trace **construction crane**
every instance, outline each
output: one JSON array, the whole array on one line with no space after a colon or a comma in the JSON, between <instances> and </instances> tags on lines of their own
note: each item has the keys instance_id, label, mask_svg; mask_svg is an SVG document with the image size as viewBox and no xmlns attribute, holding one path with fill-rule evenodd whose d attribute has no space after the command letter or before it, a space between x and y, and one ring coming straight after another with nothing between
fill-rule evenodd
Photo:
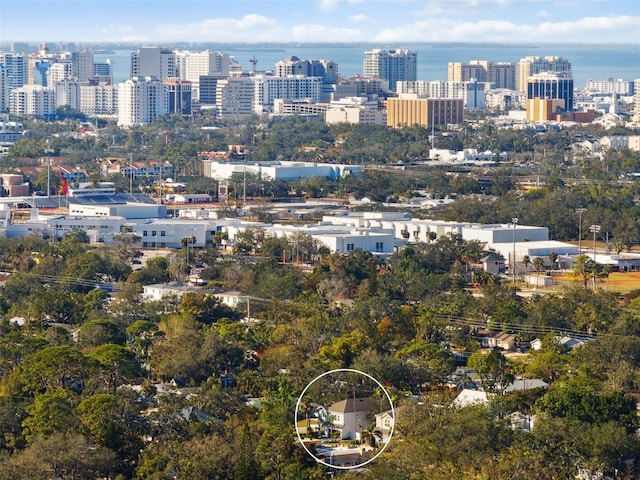
<instances>
[{"instance_id":1,"label":"construction crane","mask_svg":"<svg viewBox=\"0 0 640 480\"><path fill-rule=\"evenodd\" d=\"M255 55L249 60L252 65L252 73L255 74L256 72L256 66L258 62L258 61L255 57Z\"/></svg>"}]
</instances>

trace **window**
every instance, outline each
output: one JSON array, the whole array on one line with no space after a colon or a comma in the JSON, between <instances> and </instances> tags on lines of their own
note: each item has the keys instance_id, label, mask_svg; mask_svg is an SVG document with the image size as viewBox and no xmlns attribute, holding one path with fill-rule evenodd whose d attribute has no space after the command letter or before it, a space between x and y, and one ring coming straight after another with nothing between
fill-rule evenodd
<instances>
[{"instance_id":1,"label":"window","mask_svg":"<svg viewBox=\"0 0 640 480\"><path fill-rule=\"evenodd\" d=\"M354 244L352 243L348 243L346 246L346 248L348 252L353 251L354 251L355 247L354 249Z\"/></svg>"},{"instance_id":2,"label":"window","mask_svg":"<svg viewBox=\"0 0 640 480\"><path fill-rule=\"evenodd\" d=\"M148 231L144 230L146 231L143 231L143 237L149 236L148 235Z\"/></svg>"},{"instance_id":3,"label":"window","mask_svg":"<svg viewBox=\"0 0 640 480\"><path fill-rule=\"evenodd\" d=\"M383 251L383 242L376 242L375 248L377 252L379 252Z\"/></svg>"},{"instance_id":4,"label":"window","mask_svg":"<svg viewBox=\"0 0 640 480\"><path fill-rule=\"evenodd\" d=\"M391 425L391 419L387 417L385 417L384 422L384 426L386 427L390 427Z\"/></svg>"},{"instance_id":5,"label":"window","mask_svg":"<svg viewBox=\"0 0 640 480\"><path fill-rule=\"evenodd\" d=\"M166 231L161 231L160 234L161 237L165 237L166 235Z\"/></svg>"},{"instance_id":6,"label":"window","mask_svg":"<svg viewBox=\"0 0 640 480\"><path fill-rule=\"evenodd\" d=\"M152 231L152 235L153 237L157 236L157 231L153 230L155 231Z\"/></svg>"}]
</instances>

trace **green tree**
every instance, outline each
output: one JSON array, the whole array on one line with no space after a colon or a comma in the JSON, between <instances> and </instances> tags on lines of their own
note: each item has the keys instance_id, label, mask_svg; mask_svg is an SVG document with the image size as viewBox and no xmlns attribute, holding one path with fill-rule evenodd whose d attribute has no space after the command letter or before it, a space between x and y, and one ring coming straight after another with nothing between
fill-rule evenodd
<instances>
[{"instance_id":1,"label":"green tree","mask_svg":"<svg viewBox=\"0 0 640 480\"><path fill-rule=\"evenodd\" d=\"M56 433L65 433L74 431L78 423L74 411L73 405L68 393L59 391L57 392L45 393L36 396L33 403L26 408L27 415L22 424L25 438L29 441L37 437L47 438Z\"/></svg>"}]
</instances>

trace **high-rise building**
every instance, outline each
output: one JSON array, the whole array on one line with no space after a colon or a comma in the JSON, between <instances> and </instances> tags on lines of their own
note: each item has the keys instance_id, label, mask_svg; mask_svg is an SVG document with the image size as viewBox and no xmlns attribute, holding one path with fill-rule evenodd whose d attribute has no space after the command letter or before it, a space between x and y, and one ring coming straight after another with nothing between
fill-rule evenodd
<instances>
[{"instance_id":1,"label":"high-rise building","mask_svg":"<svg viewBox=\"0 0 640 480\"><path fill-rule=\"evenodd\" d=\"M309 77L301 75L285 77L257 76L251 77L255 83L254 96L254 105L253 107L255 112L266 112L270 111L275 99L309 99L315 102L320 101L322 79L318 77Z\"/></svg>"},{"instance_id":2,"label":"high-rise building","mask_svg":"<svg viewBox=\"0 0 640 480\"><path fill-rule=\"evenodd\" d=\"M21 53L14 53L0 52L0 64L4 65L6 71L8 88L10 92L12 89L22 87L27 82L27 57Z\"/></svg>"},{"instance_id":3,"label":"high-rise building","mask_svg":"<svg viewBox=\"0 0 640 480\"><path fill-rule=\"evenodd\" d=\"M8 112L9 104L9 91L7 77L7 71L4 65L0 62L0 113Z\"/></svg>"},{"instance_id":4,"label":"high-rise building","mask_svg":"<svg viewBox=\"0 0 640 480\"><path fill-rule=\"evenodd\" d=\"M363 62L363 77L378 77L388 80L390 89L395 91L396 82L404 80L413 81L417 80L417 53L404 49L391 50L389 51L377 49L365 52L365 58Z\"/></svg>"},{"instance_id":5,"label":"high-rise building","mask_svg":"<svg viewBox=\"0 0 640 480\"><path fill-rule=\"evenodd\" d=\"M527 87L527 121L543 121L553 119L556 114L560 113L573 111L573 98L574 92L573 79L568 72L547 72L543 73L539 73L529 77Z\"/></svg>"},{"instance_id":6,"label":"high-rise building","mask_svg":"<svg viewBox=\"0 0 640 480\"><path fill-rule=\"evenodd\" d=\"M155 118L169 113L168 91L165 85L155 77L144 77L134 76L134 77L118 84L118 126L130 126L148 124L152 122Z\"/></svg>"},{"instance_id":7,"label":"high-rise building","mask_svg":"<svg viewBox=\"0 0 640 480\"><path fill-rule=\"evenodd\" d=\"M192 98L196 101L200 100L200 77L210 77L225 78L229 76L230 66L232 59L228 54L209 50L199 52L181 51L175 51L177 75L180 79L191 82Z\"/></svg>"},{"instance_id":8,"label":"high-rise building","mask_svg":"<svg viewBox=\"0 0 640 480\"><path fill-rule=\"evenodd\" d=\"M634 111L633 120L638 123L640 123L640 78L634 81Z\"/></svg>"},{"instance_id":9,"label":"high-rise building","mask_svg":"<svg viewBox=\"0 0 640 480\"><path fill-rule=\"evenodd\" d=\"M517 90L523 92L527 92L528 84L528 80L530 76L546 72L563 72L572 75L571 64L568 60L562 57L554 56L529 56L521 59L517 65Z\"/></svg>"},{"instance_id":10,"label":"high-rise building","mask_svg":"<svg viewBox=\"0 0 640 480\"><path fill-rule=\"evenodd\" d=\"M72 77L80 82L87 81L94 77L94 66L93 62L94 58L93 50L85 49L78 52L72 52L70 56L71 57L72 71Z\"/></svg>"},{"instance_id":11,"label":"high-rise building","mask_svg":"<svg viewBox=\"0 0 640 480\"><path fill-rule=\"evenodd\" d=\"M130 74L132 79L134 76L141 77L155 77L161 81L170 78L178 76L175 53L170 49L157 46L151 47L140 47L138 51L131 54L131 63Z\"/></svg>"},{"instance_id":12,"label":"high-rise building","mask_svg":"<svg viewBox=\"0 0 640 480\"><path fill-rule=\"evenodd\" d=\"M104 84L100 85L80 85L80 105L79 110L86 115L90 116L101 115L114 115L118 113L118 86L110 84Z\"/></svg>"},{"instance_id":13,"label":"high-rise building","mask_svg":"<svg viewBox=\"0 0 640 480\"><path fill-rule=\"evenodd\" d=\"M227 79L218 80L216 87L216 109L219 116L227 116L234 117L240 115L248 115L253 113L255 87L255 83L251 77L231 77Z\"/></svg>"},{"instance_id":14,"label":"high-rise building","mask_svg":"<svg viewBox=\"0 0 640 480\"><path fill-rule=\"evenodd\" d=\"M497 62L478 60L473 60L468 63L452 62L448 62L448 81L459 82L466 82L474 79L481 83L487 82L493 84L493 88L499 88L516 89L516 68L514 64L510 62Z\"/></svg>"},{"instance_id":15,"label":"high-rise building","mask_svg":"<svg viewBox=\"0 0 640 480\"><path fill-rule=\"evenodd\" d=\"M111 60L107 58L106 62L96 63L93 64L93 78L99 83L114 84L113 71L113 65Z\"/></svg>"},{"instance_id":16,"label":"high-rise building","mask_svg":"<svg viewBox=\"0 0 640 480\"><path fill-rule=\"evenodd\" d=\"M65 80L56 82L52 88L55 88L56 98L56 107L68 106L77 110L80 108L80 86L88 84L88 82L79 82L75 80Z\"/></svg>"},{"instance_id":17,"label":"high-rise building","mask_svg":"<svg viewBox=\"0 0 640 480\"><path fill-rule=\"evenodd\" d=\"M463 99L430 98L420 98L416 95L400 95L402 96L387 99L387 126L398 128L405 126L418 125L427 128L435 126L443 126L451 124L459 124L463 122L464 108Z\"/></svg>"},{"instance_id":18,"label":"high-rise building","mask_svg":"<svg viewBox=\"0 0 640 480\"><path fill-rule=\"evenodd\" d=\"M484 82L478 82L474 80L461 82L455 81L422 81L418 80L413 82L402 81L397 83L397 93L401 95L414 94L420 97L437 98L451 98L462 99L466 108L475 109L483 109L486 107L485 98L485 92L489 90L491 84Z\"/></svg>"},{"instance_id":19,"label":"high-rise building","mask_svg":"<svg viewBox=\"0 0 640 480\"><path fill-rule=\"evenodd\" d=\"M634 81L626 81L623 79L617 79L609 78L606 80L588 80L585 89L591 92L594 92L606 94L633 95L634 93Z\"/></svg>"},{"instance_id":20,"label":"high-rise building","mask_svg":"<svg viewBox=\"0 0 640 480\"><path fill-rule=\"evenodd\" d=\"M291 56L279 61L274 65L274 75L278 77L285 77L295 75L299 75L313 77L320 77L323 83L335 83L338 78L338 65L332 61L326 60L302 60L295 56Z\"/></svg>"},{"instance_id":21,"label":"high-rise building","mask_svg":"<svg viewBox=\"0 0 640 480\"><path fill-rule=\"evenodd\" d=\"M15 115L30 116L46 119L51 119L55 116L56 110L56 97L54 88L37 85L23 85L25 86L12 90L10 97L10 112Z\"/></svg>"},{"instance_id":22,"label":"high-rise building","mask_svg":"<svg viewBox=\"0 0 640 480\"><path fill-rule=\"evenodd\" d=\"M47 80L45 85L55 87L57 82L65 81L73 79L73 70L71 62L57 62L51 64L47 70L46 75Z\"/></svg>"},{"instance_id":23,"label":"high-rise building","mask_svg":"<svg viewBox=\"0 0 640 480\"><path fill-rule=\"evenodd\" d=\"M183 115L190 115L192 112L192 84L188 80L175 79L168 79L163 81L167 89L169 106L169 113L177 113Z\"/></svg>"}]
</instances>

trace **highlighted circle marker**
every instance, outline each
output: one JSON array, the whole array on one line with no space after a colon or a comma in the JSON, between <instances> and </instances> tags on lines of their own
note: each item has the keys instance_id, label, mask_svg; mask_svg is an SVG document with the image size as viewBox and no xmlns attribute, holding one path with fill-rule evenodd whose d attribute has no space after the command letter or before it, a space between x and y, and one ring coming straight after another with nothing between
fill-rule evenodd
<instances>
[{"instance_id":1,"label":"highlighted circle marker","mask_svg":"<svg viewBox=\"0 0 640 480\"><path fill-rule=\"evenodd\" d=\"M382 384L375 378L368 374L359 370L353 369L335 369L316 376L304 389L297 400L294 418L294 425L296 430L296 434L300 443L309 455L317 462L322 464L331 468L346 470L360 468L376 459L384 451L391 441L395 427L395 410L389 394ZM305 444L301 437L297 419L300 406L303 398L308 389L317 381L328 375L334 374L343 372L356 373L364 376L376 383L384 393L388 401L393 419L387 442L383 444L379 451L371 458L359 464L350 466L343 466L333 465L314 455Z\"/></svg>"}]
</instances>

